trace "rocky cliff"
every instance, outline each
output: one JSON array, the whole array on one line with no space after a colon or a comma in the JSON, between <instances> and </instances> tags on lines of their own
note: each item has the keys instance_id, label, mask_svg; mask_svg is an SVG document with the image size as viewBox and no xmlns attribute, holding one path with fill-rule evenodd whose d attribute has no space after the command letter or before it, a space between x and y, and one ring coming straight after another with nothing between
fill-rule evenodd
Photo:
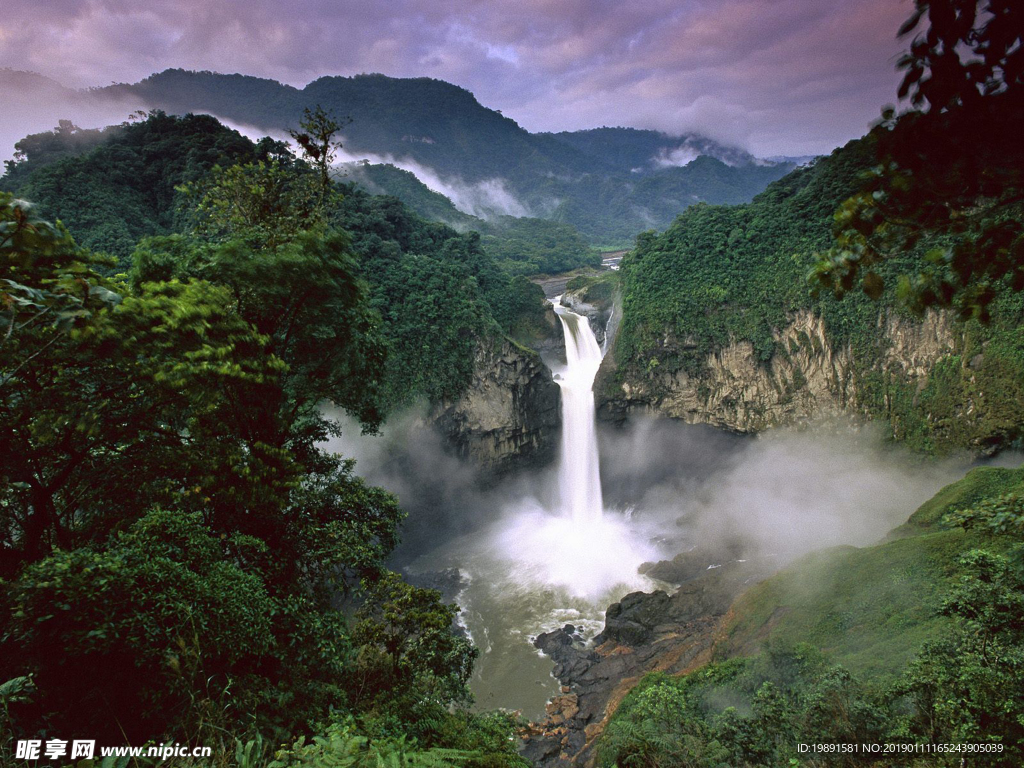
<instances>
[{"instance_id":1,"label":"rocky cliff","mask_svg":"<svg viewBox=\"0 0 1024 768\"><path fill-rule=\"evenodd\" d=\"M740 432L753 432L832 414L865 415L871 410L859 391L865 384L865 372L849 346L837 346L831 339L821 318L809 310L793 314L788 325L774 332L775 352L767 363L759 361L750 342L733 342L708 354L699 374L653 368L644 376L618 375L612 354L607 357L598 378L599 406L601 417L617 421L636 410L653 411L691 423L704 423ZM879 316L877 331L882 355L871 369L876 373L897 380L914 391L920 391L938 362L961 346L962 334L946 316L932 312L918 322L888 312ZM685 348L690 340L666 338L662 346L667 350Z\"/></svg>"},{"instance_id":2,"label":"rocky cliff","mask_svg":"<svg viewBox=\"0 0 1024 768\"><path fill-rule=\"evenodd\" d=\"M463 395L456 401L440 404L430 417L456 453L477 463L486 470L499 474L519 467L545 464L553 459L560 423L559 388L538 354L507 339L482 341L476 353L473 379Z\"/></svg>"},{"instance_id":3,"label":"rocky cliff","mask_svg":"<svg viewBox=\"0 0 1024 768\"><path fill-rule=\"evenodd\" d=\"M555 768L559 766L594 766L594 747L624 696L648 672L683 674L708 663L718 623L738 594L776 569L778 563L768 558L726 561L711 570L703 568L678 580L679 588L670 595L664 591L632 593L608 607L604 631L590 644L584 643L572 625L536 637L533 644L554 661L553 675L562 683L561 695L554 697L546 707L546 717L523 730L523 753L537 768Z\"/></svg>"},{"instance_id":4,"label":"rocky cliff","mask_svg":"<svg viewBox=\"0 0 1024 768\"><path fill-rule=\"evenodd\" d=\"M575 313L587 317L599 345L605 343L607 334L615 324L614 320L616 309L621 313L621 298L614 273L607 272L596 277L576 278L568 283L559 303Z\"/></svg>"}]
</instances>

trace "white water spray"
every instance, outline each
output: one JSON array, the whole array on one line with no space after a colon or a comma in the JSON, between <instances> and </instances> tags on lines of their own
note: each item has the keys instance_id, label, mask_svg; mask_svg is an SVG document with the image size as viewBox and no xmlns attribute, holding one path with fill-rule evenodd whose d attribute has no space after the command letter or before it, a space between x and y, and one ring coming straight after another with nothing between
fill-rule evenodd
<instances>
[{"instance_id":1,"label":"white water spray","mask_svg":"<svg viewBox=\"0 0 1024 768\"><path fill-rule=\"evenodd\" d=\"M563 416L561 454L558 479L562 512L578 525L601 521L603 509L596 427L593 384L603 358L603 350L599 345L587 319L555 303L555 309L562 323L565 341L567 367L563 375L557 379L561 392Z\"/></svg>"},{"instance_id":2,"label":"white water spray","mask_svg":"<svg viewBox=\"0 0 1024 768\"><path fill-rule=\"evenodd\" d=\"M666 554L659 551L660 524L649 525L603 506L593 385L604 354L586 318L559 305L557 297L552 303L561 321L565 338L567 365L552 367L562 398L562 442L557 474L557 500L550 504L532 494L510 499L492 524L453 540L418 559L409 570L430 572L457 566L468 583L459 597L465 625L484 650L476 665L472 686L479 702L486 707L501 706L521 709L536 717L542 716L544 700L558 693L558 683L550 674L550 659L540 657L531 640L537 635L571 623L589 640L604 626L604 608L629 592L653 589L655 584L637 571L642 563L661 559Z\"/></svg>"}]
</instances>

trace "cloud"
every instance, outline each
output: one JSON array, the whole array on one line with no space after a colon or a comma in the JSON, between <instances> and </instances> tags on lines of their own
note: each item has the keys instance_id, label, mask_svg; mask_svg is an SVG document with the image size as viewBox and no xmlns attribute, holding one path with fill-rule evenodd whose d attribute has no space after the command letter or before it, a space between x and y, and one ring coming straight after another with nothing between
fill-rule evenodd
<instances>
[{"instance_id":1,"label":"cloud","mask_svg":"<svg viewBox=\"0 0 1024 768\"><path fill-rule=\"evenodd\" d=\"M36 75L21 75L0 71L0 92L3 98L3 106L0 110L0 163L13 159L16 142L30 134L52 130L61 119L67 119L84 128L101 127L124 123L134 111L148 108L142 101L107 98L100 100L87 98L52 81Z\"/></svg>"},{"instance_id":2,"label":"cloud","mask_svg":"<svg viewBox=\"0 0 1024 768\"><path fill-rule=\"evenodd\" d=\"M442 176L435 170L409 157L396 158L390 154L356 153L340 150L337 161L341 164L367 162L374 164L389 164L411 173L429 189L447 197L459 211L484 219L489 219L499 215L526 217L531 215L531 211L508 190L505 181L499 178L486 179L476 182L468 182L457 176Z\"/></svg>"},{"instance_id":3,"label":"cloud","mask_svg":"<svg viewBox=\"0 0 1024 768\"><path fill-rule=\"evenodd\" d=\"M895 29L910 10L910 3L887 0L648 0L640 4L599 0L522 0L514 5L461 0L441 4L428 0L283 0L6 0L0 27L0 65L38 71L76 88L137 79L169 67L246 73L302 85L320 75L378 71L395 77L432 76L472 89L485 105L501 109L531 130L558 130L620 124L675 132L700 131L728 141L744 143L757 154L804 154L822 152L864 132L883 104L895 98Z\"/></svg>"}]
</instances>

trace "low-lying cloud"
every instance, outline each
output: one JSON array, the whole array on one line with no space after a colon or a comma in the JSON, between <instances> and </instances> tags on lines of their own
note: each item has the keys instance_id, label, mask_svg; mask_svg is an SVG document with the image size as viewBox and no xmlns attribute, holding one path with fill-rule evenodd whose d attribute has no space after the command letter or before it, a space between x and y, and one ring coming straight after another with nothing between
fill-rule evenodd
<instances>
[{"instance_id":1,"label":"low-lying cloud","mask_svg":"<svg viewBox=\"0 0 1024 768\"><path fill-rule=\"evenodd\" d=\"M809 429L774 429L755 438L732 437L708 428L652 419L636 419L624 429L604 433L603 470L615 504L634 507L640 517L674 520L675 530L669 534L685 548L696 545L712 549L731 547L750 554L774 554L786 559L820 548L842 545L864 546L876 542L945 485L963 476L968 464L962 461L928 462L882 440L880 430L826 422Z\"/></svg>"},{"instance_id":2,"label":"low-lying cloud","mask_svg":"<svg viewBox=\"0 0 1024 768\"><path fill-rule=\"evenodd\" d=\"M134 81L169 67L253 74L300 86L322 75L378 72L397 77L433 76L471 89L487 107L500 108L532 131L558 131L617 124L659 129L675 134L690 131L746 146L756 155L822 153L864 132L883 104L895 100L896 29L912 7L887 0L721 0L714 2L656 0L640 3L523 1L515 4L405 0L389 3L316 0L167 0L153 4L139 0L7 0L0 24L0 65L41 72L73 87L101 86L112 81Z\"/></svg>"},{"instance_id":3,"label":"low-lying cloud","mask_svg":"<svg viewBox=\"0 0 1024 768\"><path fill-rule=\"evenodd\" d=\"M3 104L0 114L0 163L14 159L16 143L28 135L54 129L60 120L70 120L80 128L95 128L124 123L137 111L149 109L141 99L97 99L60 86L56 83L37 76L21 76L0 71L0 94ZM4 38L0 32L0 43Z\"/></svg>"},{"instance_id":4,"label":"low-lying cloud","mask_svg":"<svg viewBox=\"0 0 1024 768\"><path fill-rule=\"evenodd\" d=\"M338 164L369 162L373 164L389 164L411 173L430 190L448 198L459 211L483 219L489 219L502 215L518 217L532 216L530 209L524 204L508 189L505 181L497 177L474 182L468 182L458 176L443 176L433 169L409 157L397 158L390 154L357 153L341 150L338 156Z\"/></svg>"}]
</instances>

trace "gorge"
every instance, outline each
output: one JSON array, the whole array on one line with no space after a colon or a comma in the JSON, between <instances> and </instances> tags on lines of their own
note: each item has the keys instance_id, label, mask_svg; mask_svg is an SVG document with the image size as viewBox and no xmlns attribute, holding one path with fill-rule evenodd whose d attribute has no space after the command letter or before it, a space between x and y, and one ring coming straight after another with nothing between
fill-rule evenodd
<instances>
[{"instance_id":1,"label":"gorge","mask_svg":"<svg viewBox=\"0 0 1024 768\"><path fill-rule=\"evenodd\" d=\"M381 458L359 447L378 438L343 439L337 450L355 458L368 480L397 490L409 512L412 540L399 559L416 582L439 588L462 609L460 624L481 650L471 684L480 709L505 706L534 720L526 752L538 764L589 755L626 689L654 670L687 671L707 657L715 643L715 631L735 599L745 590L810 551L829 546L871 545L944 484L962 475L966 465L958 460L924 468L902 450L884 446L876 430L820 421L812 431L766 430L756 439L633 410L616 423L596 420L593 381L604 355L591 323L614 323L614 312L590 306L592 318L570 310L565 303L584 309L578 297L549 298L562 330L565 353L546 344L542 355L561 393L559 453L529 469L513 472L480 492L471 456L420 465L414 456L431 452L414 435L426 425L393 435L392 453L409 456L387 471ZM416 522L421 516L436 528L434 537L418 538ZM424 492L439 475L450 479L441 492ZM439 505L455 518L440 526Z\"/></svg>"},{"instance_id":2,"label":"gorge","mask_svg":"<svg viewBox=\"0 0 1024 768\"><path fill-rule=\"evenodd\" d=\"M902 104L872 124L832 66L861 77L858 58L894 11L881 0L803 7L785 0L699 24L716 3L580 6L536 3L488 30L474 25L498 3L433 29L433 13L393 4L377 9L438 46L417 48L403 77L356 72L395 56L382 31L374 47L322 45L358 63L323 77L321 64L254 75L169 69L108 86L74 91L23 67L1 68L0 183L0 765L33 768L38 752L87 740L125 751L164 743L213 754L162 761L170 768L300 768L323 765L458 768L944 768L1024 765L1024 193L1024 10L995 0L919 0L901 30ZM706 56L698 71L738 73L756 59L758 103L723 107L738 91L674 93ZM305 11L218 34L217 56L249 28L265 32L250 61L258 64L295 17L307 25L291 47L313 42ZM481 94L433 76L479 55L502 87ZM590 80L556 66L589 51L631 62ZM657 42L686 53L686 68L635 67ZM593 21L650 14L658 23L633 35ZM814 67L775 62L774 29ZM648 127L593 127L619 108ZM0 20L0 42L31 36L33 26ZM813 145L806 134L847 120L855 127ZM147 27L165 10L133 17L139 39L158 46ZM830 30L802 49L800 18ZM90 82L86 64L67 61L68 83ZM525 97L533 115L568 123L519 125ZM813 103L798 119L782 108L797 96ZM527 58L518 38L547 39ZM882 760L852 751L892 745Z\"/></svg>"}]
</instances>

